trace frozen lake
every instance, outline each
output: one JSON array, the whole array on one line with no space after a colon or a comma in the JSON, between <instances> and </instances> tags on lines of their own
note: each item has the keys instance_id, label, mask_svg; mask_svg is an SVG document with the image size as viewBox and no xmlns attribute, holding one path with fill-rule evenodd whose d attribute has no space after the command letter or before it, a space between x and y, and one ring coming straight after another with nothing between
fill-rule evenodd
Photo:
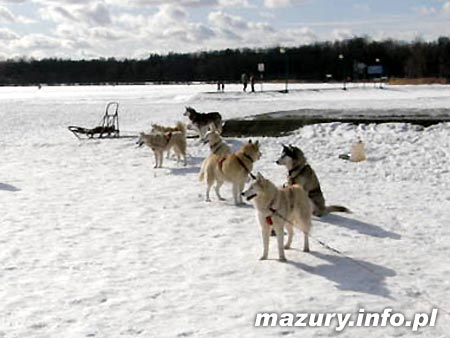
<instances>
[{"instance_id":1,"label":"frozen lake","mask_svg":"<svg viewBox=\"0 0 450 338\"><path fill-rule=\"evenodd\" d=\"M278 93L285 85L264 85L265 93L242 93L240 85L227 85L225 93L214 93L215 85L42 87L0 87L1 154L0 171L0 338L53 337L332 337L339 335L331 328L253 328L256 312L336 312L381 311L388 306L408 315L440 308L436 328L423 328L413 335L410 328L348 328L338 337L447 337L450 329L450 267L448 260L450 245L450 123L442 123L426 128L401 123L357 126L339 123L312 125L280 138L260 137L262 156L254 167L280 186L286 179L286 170L275 164L283 143L301 147L318 176L328 204L343 204L354 212L348 215L336 214L313 220L313 235L355 260L357 264L311 241L311 253L303 254L301 236L296 233L292 250L286 253L289 263L283 264L274 259L262 262L258 260L262 251L260 230L252 207L236 207L232 204L230 187L225 185L221 192L227 201L204 202L204 184L198 181L199 166L208 153L207 147L192 139L188 140L188 167L178 166L173 159L165 160L163 169L153 169L153 155L149 149L136 147L134 139L78 141L66 128L70 125L93 127L101 120L107 101L119 101L121 131L131 134L150 129L151 123L172 125L179 120L187 122L182 115L188 104L200 111L220 111L225 119L293 109L388 110L437 110L450 108L450 86L390 86L382 90L367 86L342 91L339 85L293 85L290 94ZM359 136L365 141L368 161L357 164L338 160L338 154L346 152ZM246 140L230 137L227 141L235 150ZM276 258L276 243L272 238L269 258Z\"/></svg>"}]
</instances>

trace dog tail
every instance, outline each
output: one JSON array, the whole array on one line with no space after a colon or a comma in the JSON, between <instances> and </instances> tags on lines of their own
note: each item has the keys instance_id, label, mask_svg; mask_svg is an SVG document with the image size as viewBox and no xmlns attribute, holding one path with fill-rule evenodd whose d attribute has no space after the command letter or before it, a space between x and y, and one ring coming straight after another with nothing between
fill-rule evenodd
<instances>
[{"instance_id":1,"label":"dog tail","mask_svg":"<svg viewBox=\"0 0 450 338\"><path fill-rule=\"evenodd\" d=\"M206 165L207 159L205 159L202 163L199 175L199 181L202 182L205 180Z\"/></svg>"},{"instance_id":2,"label":"dog tail","mask_svg":"<svg viewBox=\"0 0 450 338\"><path fill-rule=\"evenodd\" d=\"M178 121L176 125L177 130L179 130L184 136L186 133L186 128L185 124L179 121Z\"/></svg>"},{"instance_id":3,"label":"dog tail","mask_svg":"<svg viewBox=\"0 0 450 338\"><path fill-rule=\"evenodd\" d=\"M329 205L331 206L326 206L326 213L338 212L351 213L351 211L347 208L343 206L335 205Z\"/></svg>"}]
</instances>

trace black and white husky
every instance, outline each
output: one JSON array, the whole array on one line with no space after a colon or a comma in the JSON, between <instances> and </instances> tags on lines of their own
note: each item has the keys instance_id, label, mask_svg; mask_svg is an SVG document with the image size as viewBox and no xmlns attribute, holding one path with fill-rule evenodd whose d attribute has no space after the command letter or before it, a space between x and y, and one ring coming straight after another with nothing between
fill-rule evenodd
<instances>
[{"instance_id":1,"label":"black and white husky","mask_svg":"<svg viewBox=\"0 0 450 338\"><path fill-rule=\"evenodd\" d=\"M188 117L191 122L191 124L194 128L198 130L201 138L203 138L206 133L210 128L214 128L220 135L222 131L222 115L218 112L201 113L197 112L194 108L190 107L186 107L184 115Z\"/></svg>"}]
</instances>

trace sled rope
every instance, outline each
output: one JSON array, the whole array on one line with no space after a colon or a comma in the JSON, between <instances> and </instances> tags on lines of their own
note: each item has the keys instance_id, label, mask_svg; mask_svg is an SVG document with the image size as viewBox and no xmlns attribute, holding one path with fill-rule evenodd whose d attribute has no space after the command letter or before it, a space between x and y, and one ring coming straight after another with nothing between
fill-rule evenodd
<instances>
[{"instance_id":1,"label":"sled rope","mask_svg":"<svg viewBox=\"0 0 450 338\"><path fill-rule=\"evenodd\" d=\"M384 276L374 270L359 262L353 258L343 253L339 250L329 245L323 241L316 237L309 234L307 235L317 242L317 243L326 249L344 258L377 277L385 278ZM419 297L416 299L421 300L430 305L438 309L449 317L450 317L450 311L440 305L432 299L426 291L422 291L418 288L415 289L420 292L421 297ZM278 212L272 208L268 208L273 214L291 225L295 227L295 225L285 217Z\"/></svg>"},{"instance_id":2,"label":"sled rope","mask_svg":"<svg viewBox=\"0 0 450 338\"><path fill-rule=\"evenodd\" d=\"M316 237L310 234L307 235L314 240L320 245L329 251L338 255L346 259L356 265L360 267L377 277L383 277L384 279L384 276L374 270L359 262L353 258L347 255L323 241ZM269 210L276 216L283 220L284 221L295 227L295 224L282 215L276 210L275 210L271 208Z\"/></svg>"}]
</instances>

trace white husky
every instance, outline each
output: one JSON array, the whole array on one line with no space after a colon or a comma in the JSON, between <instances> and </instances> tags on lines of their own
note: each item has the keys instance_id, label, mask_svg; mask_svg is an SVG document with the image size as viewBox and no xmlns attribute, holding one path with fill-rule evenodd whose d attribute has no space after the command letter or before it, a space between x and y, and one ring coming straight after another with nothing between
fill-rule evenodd
<instances>
[{"instance_id":1,"label":"white husky","mask_svg":"<svg viewBox=\"0 0 450 338\"><path fill-rule=\"evenodd\" d=\"M264 260L268 258L269 242L271 227L275 230L277 237L279 256L279 261L286 261L284 249L290 249L293 237L293 226L296 225L304 234L304 246L303 251L309 252L309 240L308 235L312 226L311 220L312 214L312 208L307 194L300 185L293 185L283 188L278 188L271 182L258 173L256 178L251 184L249 188L241 194L249 201L252 200L257 212L257 217L262 229L263 247L263 254L260 260ZM284 226L288 231L288 239L286 245L284 245Z\"/></svg>"}]
</instances>

